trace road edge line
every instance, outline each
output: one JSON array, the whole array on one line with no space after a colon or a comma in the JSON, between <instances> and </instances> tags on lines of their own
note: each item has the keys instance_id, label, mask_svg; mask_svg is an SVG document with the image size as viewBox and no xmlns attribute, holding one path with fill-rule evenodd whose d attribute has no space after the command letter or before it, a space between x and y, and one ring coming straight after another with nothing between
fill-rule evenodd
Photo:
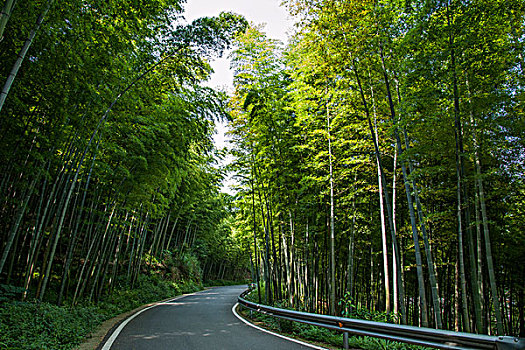
<instances>
[{"instance_id":1,"label":"road edge line","mask_svg":"<svg viewBox=\"0 0 525 350\"><path fill-rule=\"evenodd\" d=\"M312 349L323 350L329 350L329 349L305 342L289 337L271 331L258 326L246 320L237 313L235 309L236 309L239 304L240 303L236 303L232 308L232 312L236 317L247 325L251 327L270 334L280 338L282 338L295 343L312 348Z\"/></svg>"},{"instance_id":2,"label":"road edge line","mask_svg":"<svg viewBox=\"0 0 525 350\"><path fill-rule=\"evenodd\" d=\"M110 350L114 342L124 327L132 320L143 312L144 312L159 305L161 305L181 299L185 297L197 294L203 292L203 290L188 294L181 295L179 296L165 301L157 302L150 306L138 311L131 315L121 322L117 328L113 331L111 335L106 341L100 350Z\"/></svg>"}]
</instances>

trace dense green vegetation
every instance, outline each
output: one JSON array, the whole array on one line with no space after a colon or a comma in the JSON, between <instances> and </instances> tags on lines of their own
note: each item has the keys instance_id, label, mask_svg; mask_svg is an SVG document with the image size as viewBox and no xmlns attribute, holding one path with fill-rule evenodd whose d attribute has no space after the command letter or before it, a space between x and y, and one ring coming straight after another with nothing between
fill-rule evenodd
<instances>
[{"instance_id":1,"label":"dense green vegetation","mask_svg":"<svg viewBox=\"0 0 525 350\"><path fill-rule=\"evenodd\" d=\"M80 0L72 2L3 0L0 4L0 251L0 346L66 348L77 342L101 320L138 305L210 284L244 279L250 268L260 301L303 310L462 331L525 336L525 240L525 156L524 79L525 5L519 0L423 1L287 0L285 4L298 25L287 47L265 36L263 29L230 12L186 23L181 0L115 1ZM234 197L219 192L224 173L217 163L226 153L214 147L212 138L217 120L230 120L234 172L240 181ZM235 75L233 96L204 86L212 71L208 61L229 51ZM34 338L24 331L37 322L41 328L32 328L48 338ZM13 312L35 318L7 318Z\"/></svg>"},{"instance_id":2,"label":"dense green vegetation","mask_svg":"<svg viewBox=\"0 0 525 350\"><path fill-rule=\"evenodd\" d=\"M277 319L271 316L255 313L250 314L249 311L241 311L242 316L258 325L270 330L298 339L330 348L343 348L343 336L340 332L332 331L321 327L293 322L281 319ZM407 350L420 350L429 349L419 346L411 345L382 339L369 337L351 336L350 334L348 343L350 349L382 350L386 349Z\"/></svg>"},{"instance_id":3,"label":"dense green vegetation","mask_svg":"<svg viewBox=\"0 0 525 350\"><path fill-rule=\"evenodd\" d=\"M524 106L525 92L524 69L525 9L522 1L374 1L292 0L284 2L297 21L297 32L286 47L267 37L261 27L253 26L238 38L238 46L231 55L235 76L235 94L231 100L234 167L239 175L236 228L251 242L254 279L262 282L257 293L260 300L314 312L363 317L381 313L401 323L471 332L525 336L525 264L524 217Z\"/></svg>"},{"instance_id":4,"label":"dense green vegetation","mask_svg":"<svg viewBox=\"0 0 525 350\"><path fill-rule=\"evenodd\" d=\"M237 310L243 317L267 329L296 338L322 345L320 346L343 348L343 336L341 332L331 330L317 326L292 321L278 318L263 313L253 312L239 305ZM349 334L348 344L351 349L365 349L370 350L393 349L421 350L429 348L413 345L381 339L363 336L353 336ZM387 322L392 321L385 317L385 313L365 310L367 309L358 310L351 315L345 314L344 316L369 320L380 322ZM246 299L254 302L258 301L257 293L252 292L246 296ZM274 306L284 308L288 308L286 304L277 302Z\"/></svg>"},{"instance_id":5,"label":"dense green vegetation","mask_svg":"<svg viewBox=\"0 0 525 350\"><path fill-rule=\"evenodd\" d=\"M183 280L179 282L171 282L157 275L140 275L137 281L137 285L132 289L124 285L102 301L95 305L88 303L72 306L58 306L50 303L34 301L30 302L5 302L0 310L0 349L70 349L81 343L103 321L127 311L132 310L145 304L173 297L180 294L197 291L201 287L193 280ZM18 294L23 294L23 289L18 288L18 293L2 291L1 295L11 299Z\"/></svg>"},{"instance_id":6,"label":"dense green vegetation","mask_svg":"<svg viewBox=\"0 0 525 350\"><path fill-rule=\"evenodd\" d=\"M128 1L7 1L0 2L0 79L2 87L0 98L0 287L6 290L0 296L0 347L57 348L77 343L98 321L141 304L202 287L203 280L237 280L246 278L249 261L242 252L242 245L231 229L231 197L219 192L223 174L217 165L222 153L213 146L214 123L227 117L225 93L203 86L211 73L209 61L229 48L235 35L246 27L245 19L232 13L223 13L211 18L202 18L188 24L183 18L182 0ZM20 314L18 318L9 318L13 313Z\"/></svg>"}]
</instances>

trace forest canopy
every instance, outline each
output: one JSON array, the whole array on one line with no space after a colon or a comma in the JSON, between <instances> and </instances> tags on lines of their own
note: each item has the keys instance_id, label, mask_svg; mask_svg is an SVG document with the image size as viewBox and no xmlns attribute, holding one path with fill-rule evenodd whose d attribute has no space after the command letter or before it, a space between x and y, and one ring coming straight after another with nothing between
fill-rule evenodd
<instances>
[{"instance_id":1,"label":"forest canopy","mask_svg":"<svg viewBox=\"0 0 525 350\"><path fill-rule=\"evenodd\" d=\"M237 229L252 237L252 256L261 286L257 297L268 303L281 302L301 310L479 333L525 335L524 298L525 262L524 207L524 96L524 4L520 1L378 1L288 0L285 4L298 25L287 46L268 38L261 27L251 26L239 39L231 55L235 88L231 101L234 168L239 174Z\"/></svg>"},{"instance_id":2,"label":"forest canopy","mask_svg":"<svg viewBox=\"0 0 525 350\"><path fill-rule=\"evenodd\" d=\"M0 285L22 288L22 298L72 304L85 300L96 302L103 299L115 289L133 288L140 274L154 271L171 280L190 279L198 284L204 279L239 279L244 277L247 263L229 226L231 199L219 190L223 174L217 163L221 153L212 145L216 120L227 118L225 93L204 86L212 71L209 61L229 49L236 34L243 31L248 23L242 16L226 12L213 17L202 17L189 24L184 20L182 2L178 0L126 1L7 1L2 2L3 9L0 20L0 74L3 86L0 102L0 243Z\"/></svg>"},{"instance_id":3,"label":"forest canopy","mask_svg":"<svg viewBox=\"0 0 525 350\"><path fill-rule=\"evenodd\" d=\"M0 289L17 291L16 299L71 305L102 302L119 289L136 288L144 274L172 281L239 280L250 276L257 285L255 296L260 302L320 313L476 333L525 336L525 147L525 4L518 0L429 1L369 0L284 0L284 4L297 25L287 45L266 36L263 28L230 11L186 22L183 0L37 1L3 0L0 21ZM218 163L227 153L214 147L213 137L218 120L229 122L233 163L228 167L238 179L235 196L220 192L225 171ZM230 59L235 81L232 94L207 87L213 58L226 54Z\"/></svg>"}]
</instances>

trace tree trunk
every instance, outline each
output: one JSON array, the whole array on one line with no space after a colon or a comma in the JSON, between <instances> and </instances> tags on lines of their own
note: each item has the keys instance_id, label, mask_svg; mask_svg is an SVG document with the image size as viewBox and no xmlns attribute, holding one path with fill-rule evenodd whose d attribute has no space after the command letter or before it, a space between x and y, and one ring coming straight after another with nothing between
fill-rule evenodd
<instances>
[{"instance_id":1,"label":"tree trunk","mask_svg":"<svg viewBox=\"0 0 525 350\"><path fill-rule=\"evenodd\" d=\"M82 296L85 288L89 279L89 271L92 270L92 265L93 265L91 256L92 252L97 252L101 241L99 238L102 235L101 230L95 229L95 233L93 238L90 243L88 250L85 255L84 262L80 271L78 279L72 301L72 305L76 305L77 299Z\"/></svg>"},{"instance_id":2,"label":"tree trunk","mask_svg":"<svg viewBox=\"0 0 525 350\"><path fill-rule=\"evenodd\" d=\"M35 264L34 259L36 253L41 242L40 226L44 220L45 215L41 215L41 211L46 190L47 184L47 178L45 178L42 187L40 194L40 199L36 215L36 221L34 226L31 240L29 245L29 249L27 255L25 272L24 285L24 291L22 296L22 300L26 299L28 292L29 285L32 278L33 269ZM49 204L48 200L44 212L45 213ZM49 171L49 165L48 168Z\"/></svg>"},{"instance_id":3,"label":"tree trunk","mask_svg":"<svg viewBox=\"0 0 525 350\"><path fill-rule=\"evenodd\" d=\"M178 211L177 216L172 226L168 240L165 247L164 248L165 250L169 250L171 245L172 238L175 230L177 226L178 221L180 217L180 215L182 208L182 204Z\"/></svg>"},{"instance_id":4,"label":"tree trunk","mask_svg":"<svg viewBox=\"0 0 525 350\"><path fill-rule=\"evenodd\" d=\"M481 176L481 167L479 157L476 151L475 155L476 161L477 180L479 192L479 196L481 208L485 246L485 252L487 260L487 265L493 305L497 322L497 329L498 335L503 335L503 327L502 316L498 297L496 281L492 257L490 238L486 205L483 184Z\"/></svg>"},{"instance_id":5,"label":"tree trunk","mask_svg":"<svg viewBox=\"0 0 525 350\"><path fill-rule=\"evenodd\" d=\"M50 8L54 1L55 0L49 0L46 4L46 6L43 11L39 16L36 22L35 26L31 31L24 45L19 53L16 61L12 68L5 84L0 94L0 111L1 111L5 102L7 96L17 74L28 51L32 43L34 38Z\"/></svg>"},{"instance_id":6,"label":"tree trunk","mask_svg":"<svg viewBox=\"0 0 525 350\"><path fill-rule=\"evenodd\" d=\"M87 193L89 186L91 178L92 172L94 166L99 145L100 145L100 140L98 140L95 152L94 153L89 172L88 174L80 207L78 211L77 220L74 228L72 234L72 241L69 246L66 261L64 266L64 270L60 289L57 302L57 305L61 305L64 291L67 280L69 275L69 271L73 256L74 249L78 235L78 229L82 216L82 211L84 207Z\"/></svg>"},{"instance_id":7,"label":"tree trunk","mask_svg":"<svg viewBox=\"0 0 525 350\"><path fill-rule=\"evenodd\" d=\"M431 249L426 230L425 219L419 197L418 187L414 178L412 181L412 186L414 190L414 196L416 203L417 210L423 238L427 262L433 303L434 313L437 328L441 330L442 326L441 311L441 306L439 298L439 292ZM404 131L406 148L409 149L409 143L408 134L405 127ZM408 161L410 173L413 173L414 169L411 160Z\"/></svg>"},{"instance_id":8,"label":"tree trunk","mask_svg":"<svg viewBox=\"0 0 525 350\"><path fill-rule=\"evenodd\" d=\"M111 293L113 290L113 283L116 279L118 268L119 260L121 255L122 247L123 243L124 245L124 237L123 239L124 232L118 234L118 242L116 248L116 250L114 256L111 276L108 282L109 288ZM133 222L134 221L130 220L128 232L128 238L131 233ZM124 219L124 223L128 220L129 212L126 212L126 215Z\"/></svg>"},{"instance_id":9,"label":"tree trunk","mask_svg":"<svg viewBox=\"0 0 525 350\"><path fill-rule=\"evenodd\" d=\"M293 296L291 287L292 281L292 273L290 267L290 262L288 254L288 245L286 237L283 229L281 233L282 235L283 248L286 278L286 292L287 290L289 304L292 305L293 301ZM292 229L292 219L291 212L289 212L290 228L291 231Z\"/></svg>"},{"instance_id":10,"label":"tree trunk","mask_svg":"<svg viewBox=\"0 0 525 350\"><path fill-rule=\"evenodd\" d=\"M261 196L261 190L258 190L258 195L261 208L261 214L263 223L264 235L265 248L264 263L264 272L263 276L265 281L265 303L273 304L273 300L271 292L271 284L270 277L271 279L270 263L269 259L270 255L268 224L266 218L264 207Z\"/></svg>"},{"instance_id":11,"label":"tree trunk","mask_svg":"<svg viewBox=\"0 0 525 350\"><path fill-rule=\"evenodd\" d=\"M449 37L450 51L451 67L453 91L454 117L455 125L454 129L455 139L456 168L457 184L457 205L458 227L458 238L459 264L461 284L462 305L464 324L464 329L467 333L471 331L470 322L468 311L467 295L465 271L464 255L463 234L464 236L462 214L463 210L462 205L462 197L464 192L462 183L464 178L463 155L462 128L460 116L459 96L455 63L455 55L453 35L451 33ZM447 18L449 26L451 27L449 10L447 6Z\"/></svg>"},{"instance_id":12,"label":"tree trunk","mask_svg":"<svg viewBox=\"0 0 525 350\"><path fill-rule=\"evenodd\" d=\"M350 236L348 246L348 286L349 284L348 290L350 297L351 304L353 304L354 296L354 245L355 245L354 241L355 233L356 214L355 202L356 204L355 197L355 193L352 199L352 219L350 231ZM354 176L354 185L357 181L357 170ZM350 305L350 309L346 311L351 312L353 311ZM354 194L355 192L355 184L354 186Z\"/></svg>"},{"instance_id":13,"label":"tree trunk","mask_svg":"<svg viewBox=\"0 0 525 350\"><path fill-rule=\"evenodd\" d=\"M24 198L17 212L15 221L11 229L2 255L0 259L0 275L2 272L6 261L16 236L17 236L22 219L23 218L29 201L33 193L37 180L39 177L40 171L33 179L27 190Z\"/></svg>"},{"instance_id":14,"label":"tree trunk","mask_svg":"<svg viewBox=\"0 0 525 350\"><path fill-rule=\"evenodd\" d=\"M482 258L483 254L482 249L482 239L480 210L480 206L478 186L476 181L475 188L475 209L476 231L476 261L477 269L476 267L477 275L478 293L481 297L484 295L483 286L483 267ZM482 318L482 327L481 334L487 334L487 323L485 319L486 318ZM482 302L481 306L481 310L482 316L484 313L484 306Z\"/></svg>"},{"instance_id":15,"label":"tree trunk","mask_svg":"<svg viewBox=\"0 0 525 350\"><path fill-rule=\"evenodd\" d=\"M401 160L401 165L407 200L415 250L417 276L421 317L423 327L428 327L428 311L425 292L425 286L422 265L422 261L414 209L407 171L405 161ZM394 134L396 141L398 155L402 157L403 149L402 151L401 140L397 128L397 120L391 92L389 80L385 65L383 51L381 46L380 51L380 56L382 65L382 69L385 82L387 95L392 121L394 125Z\"/></svg>"},{"instance_id":16,"label":"tree trunk","mask_svg":"<svg viewBox=\"0 0 525 350\"><path fill-rule=\"evenodd\" d=\"M255 173L253 168L254 164L252 167L252 178L250 182L252 191L252 204L253 226L254 251L255 258L256 280L258 296L258 302L261 303L260 277L258 257L257 238L257 231L256 216L255 193L254 181Z\"/></svg>"},{"instance_id":17,"label":"tree trunk","mask_svg":"<svg viewBox=\"0 0 525 350\"><path fill-rule=\"evenodd\" d=\"M335 272L335 226L334 203L334 190L333 171L332 156L331 143L330 120L329 109L327 103L326 110L327 121L328 141L329 163L330 193L330 266L331 278L330 301L330 314L334 316L336 315L336 295Z\"/></svg>"},{"instance_id":18,"label":"tree trunk","mask_svg":"<svg viewBox=\"0 0 525 350\"><path fill-rule=\"evenodd\" d=\"M396 199L397 169L397 148L394 148L393 174L392 185L392 214L393 228L396 235L397 235L396 216ZM398 269L395 256L393 253L392 258L393 285L392 283L393 291L393 310L396 315L399 313L398 294L398 285L394 282L398 280L397 279ZM392 243L392 250L394 247ZM401 280L404 278L401 276Z\"/></svg>"},{"instance_id":19,"label":"tree trunk","mask_svg":"<svg viewBox=\"0 0 525 350\"><path fill-rule=\"evenodd\" d=\"M16 1L14 0L7 0L4 6L0 15L0 43L3 39L3 35L8 21L11 15Z\"/></svg>"},{"instance_id":20,"label":"tree trunk","mask_svg":"<svg viewBox=\"0 0 525 350\"><path fill-rule=\"evenodd\" d=\"M519 334L518 332L519 337L525 337L525 295L524 291L525 287L523 285L519 285L521 286L518 286L519 290L518 299L518 308L519 330ZM521 275L521 281L525 280L525 276Z\"/></svg>"},{"instance_id":21,"label":"tree trunk","mask_svg":"<svg viewBox=\"0 0 525 350\"><path fill-rule=\"evenodd\" d=\"M376 158L378 182L380 211L381 231L382 244L383 266L384 283L385 291L385 310L388 315L391 311L391 302L389 277L388 256L388 245L386 231L386 225L384 211L384 198L382 189L383 187L379 165L379 164ZM376 139L376 143L379 143L378 136L377 121L374 91L371 84L370 88L372 100L372 104L374 117L374 124ZM369 72L369 79L370 77L370 70ZM395 172L395 165L394 167L394 174ZM396 156L397 154L397 148L396 150ZM395 196L395 192L394 192L393 196Z\"/></svg>"},{"instance_id":22,"label":"tree trunk","mask_svg":"<svg viewBox=\"0 0 525 350\"><path fill-rule=\"evenodd\" d=\"M378 162L381 174L383 186L383 190L385 197L385 201L387 205L387 217L389 222L389 226L392 238L392 242L394 250L394 255L396 260L397 276L397 283L399 298L399 306L401 321L404 325L407 323L405 305L405 296L403 282L401 278L401 258L398 244L396 234L394 230L391 205L390 206L391 200L386 184L386 177L382 165L379 147L376 141L375 132L371 120L370 114L357 68L355 62L353 68L356 77L363 105L368 122L369 130L372 136L375 151L376 159Z\"/></svg>"},{"instance_id":23,"label":"tree trunk","mask_svg":"<svg viewBox=\"0 0 525 350\"><path fill-rule=\"evenodd\" d=\"M478 183L476 180L475 185L475 207L476 229L476 273L477 271L476 280L476 289L475 293L480 297L483 296L483 285L482 262L482 248L480 220L480 207L479 209L480 202L478 188ZM478 159L478 143L476 132L476 128L472 108L472 99L468 79L466 79L466 84L470 107L469 113L470 117L470 121L473 131L473 137L472 135L474 146L475 156L476 162ZM484 322L483 313L483 305L480 300L479 305L479 319L477 324L479 333L487 333L487 322ZM471 258L473 264L474 257ZM479 176L480 172L476 175Z\"/></svg>"}]
</instances>

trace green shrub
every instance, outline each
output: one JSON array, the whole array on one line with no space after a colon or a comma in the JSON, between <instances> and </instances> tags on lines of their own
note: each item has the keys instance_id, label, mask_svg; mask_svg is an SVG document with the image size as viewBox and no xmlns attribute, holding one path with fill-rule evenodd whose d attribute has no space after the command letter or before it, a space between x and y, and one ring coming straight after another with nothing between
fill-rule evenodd
<instances>
[{"instance_id":1,"label":"green shrub","mask_svg":"<svg viewBox=\"0 0 525 350\"><path fill-rule=\"evenodd\" d=\"M393 312L387 313L373 310L371 311L365 308L358 307L354 302L350 294L346 292L339 302L343 309L342 315L344 317L360 319L378 322L395 323L399 320L399 315Z\"/></svg>"},{"instance_id":2,"label":"green shrub","mask_svg":"<svg viewBox=\"0 0 525 350\"><path fill-rule=\"evenodd\" d=\"M46 303L26 302L12 302L3 304L0 310L0 347L10 349L70 349L79 344L84 339L85 335L93 331L104 318L95 307L78 307L74 308L60 307Z\"/></svg>"},{"instance_id":3,"label":"green shrub","mask_svg":"<svg viewBox=\"0 0 525 350\"><path fill-rule=\"evenodd\" d=\"M151 256L144 256L144 270L138 277L132 289L125 276L117 277L112 292L102 298L95 304L89 301L82 301L74 307L70 306L59 307L49 303L25 302L18 302L25 289L8 285L0 285L0 349L70 349L76 346L103 321L125 312L132 310L142 305L174 297L181 294L195 292L202 289L200 264L195 254L190 251L179 254L172 254L168 251L163 253L164 260Z\"/></svg>"},{"instance_id":4,"label":"green shrub","mask_svg":"<svg viewBox=\"0 0 525 350\"><path fill-rule=\"evenodd\" d=\"M3 301L0 308L0 349L35 349L52 350L71 349L81 343L89 333L93 332L97 326L105 320L134 309L142 305L176 296L185 293L195 292L202 289L200 282L189 280L176 283L165 279L156 274L144 275L139 276L134 289L130 289L124 281L118 281L115 290L104 299L95 304L86 302L75 307L67 306L60 307L47 303L12 301L21 291L17 289L3 288Z\"/></svg>"},{"instance_id":5,"label":"green shrub","mask_svg":"<svg viewBox=\"0 0 525 350\"><path fill-rule=\"evenodd\" d=\"M21 287L17 287L12 285L0 284L0 304L16 299L20 299L19 296L21 296L25 291L25 289Z\"/></svg>"},{"instance_id":6,"label":"green shrub","mask_svg":"<svg viewBox=\"0 0 525 350\"><path fill-rule=\"evenodd\" d=\"M280 331L287 333L295 333L296 329L295 324L297 323L292 321L283 319L277 319L278 321Z\"/></svg>"},{"instance_id":7,"label":"green shrub","mask_svg":"<svg viewBox=\"0 0 525 350\"><path fill-rule=\"evenodd\" d=\"M246 317L263 324L263 327L274 330L293 335L305 340L319 342L339 347L343 347L343 336L341 332L334 331L324 328L292 321L281 319L256 312L251 312L245 310L241 313ZM349 347L370 350L422 350L427 348L418 346L369 337L353 336L349 335ZM349 315L357 319L356 315L360 316L359 318L383 322L388 321L392 322L395 319L386 313L374 312L367 312L368 310L355 308L351 303L348 294L341 304L348 310L355 310ZM257 303L258 296L256 290L246 296L246 299ZM274 306L281 308L289 308L286 301L276 302ZM264 289L261 285L261 292L264 293Z\"/></svg>"},{"instance_id":8,"label":"green shrub","mask_svg":"<svg viewBox=\"0 0 525 350\"><path fill-rule=\"evenodd\" d=\"M111 294L97 304L98 310L108 318L133 309L145 304L173 297L181 294L194 292L202 289L201 284L193 281L181 281L177 283L167 280L156 274L140 275L133 289L118 288Z\"/></svg>"},{"instance_id":9,"label":"green shrub","mask_svg":"<svg viewBox=\"0 0 525 350\"><path fill-rule=\"evenodd\" d=\"M391 341L377 338L369 337L351 337L349 340L350 347L356 347L361 349L370 350L420 350L429 349L425 347Z\"/></svg>"}]
</instances>

